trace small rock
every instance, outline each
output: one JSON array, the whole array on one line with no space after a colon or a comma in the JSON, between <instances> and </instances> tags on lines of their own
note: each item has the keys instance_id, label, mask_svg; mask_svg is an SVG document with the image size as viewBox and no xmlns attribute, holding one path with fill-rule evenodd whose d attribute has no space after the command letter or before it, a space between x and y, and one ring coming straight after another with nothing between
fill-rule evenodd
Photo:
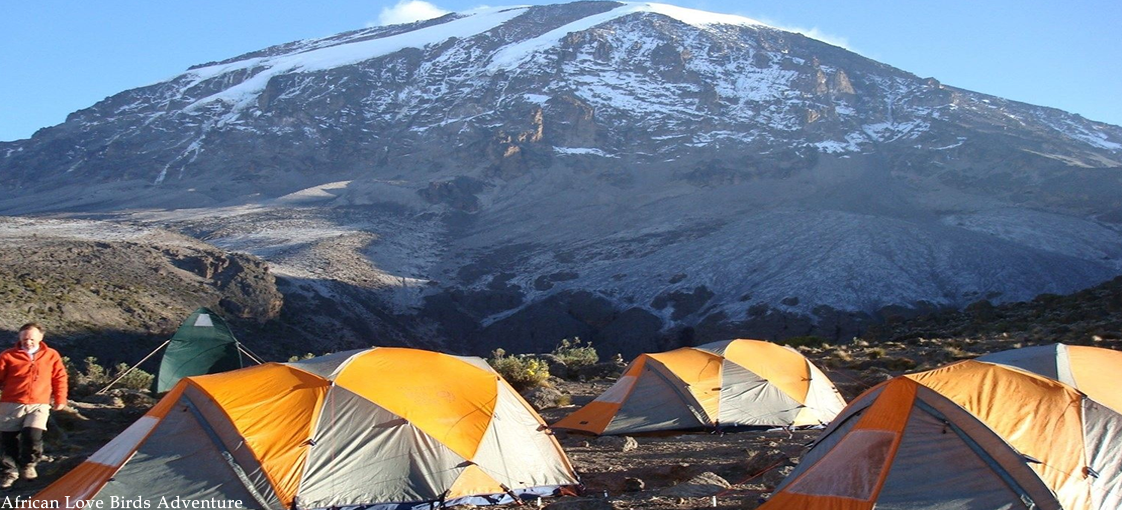
<instances>
[{"instance_id":1,"label":"small rock","mask_svg":"<svg viewBox=\"0 0 1122 510\"><path fill-rule=\"evenodd\" d=\"M704 472L687 481L666 489L660 492L662 495L687 498L690 497L704 497L716 495L722 491L731 487L730 483L721 477L711 472Z\"/></svg>"},{"instance_id":2,"label":"small rock","mask_svg":"<svg viewBox=\"0 0 1122 510\"><path fill-rule=\"evenodd\" d=\"M612 361L602 362L578 368L576 376L579 380L586 381L598 379L609 379L616 378L622 374L623 369L618 362Z\"/></svg>"},{"instance_id":3,"label":"small rock","mask_svg":"<svg viewBox=\"0 0 1122 510\"><path fill-rule=\"evenodd\" d=\"M558 356L551 353L544 354L539 355L539 359L546 363L550 374L561 379L572 379L568 365Z\"/></svg>"},{"instance_id":4,"label":"small rock","mask_svg":"<svg viewBox=\"0 0 1122 510\"><path fill-rule=\"evenodd\" d=\"M145 392L131 390L127 390L120 393L119 396L125 405L130 406L153 407L157 401L157 400Z\"/></svg>"},{"instance_id":5,"label":"small rock","mask_svg":"<svg viewBox=\"0 0 1122 510\"><path fill-rule=\"evenodd\" d=\"M645 488L645 484L643 480L639 478L635 477L627 477L624 481L624 492L639 492Z\"/></svg>"},{"instance_id":6,"label":"small rock","mask_svg":"<svg viewBox=\"0 0 1122 510\"><path fill-rule=\"evenodd\" d=\"M745 466L746 472L750 475L762 474L763 470L773 469L778 466L780 462L790 458L779 449L769 449L760 452L750 457Z\"/></svg>"},{"instance_id":7,"label":"small rock","mask_svg":"<svg viewBox=\"0 0 1122 510\"><path fill-rule=\"evenodd\" d=\"M105 407L120 408L125 406L124 401L118 395L104 394L95 394L82 398L87 402L100 405Z\"/></svg>"},{"instance_id":8,"label":"small rock","mask_svg":"<svg viewBox=\"0 0 1122 510\"><path fill-rule=\"evenodd\" d=\"M78 409L72 407L68 407L58 411L51 411L49 419L56 424L71 429L75 428L79 423L91 421L90 419L82 414Z\"/></svg>"},{"instance_id":9,"label":"small rock","mask_svg":"<svg viewBox=\"0 0 1122 510\"><path fill-rule=\"evenodd\" d=\"M638 443L634 438L627 436L601 436L595 440L597 445L606 446L621 452L626 452L634 450L638 447Z\"/></svg>"},{"instance_id":10,"label":"small rock","mask_svg":"<svg viewBox=\"0 0 1122 510\"><path fill-rule=\"evenodd\" d=\"M556 407L562 396L561 392L555 388L543 386L538 386L522 393L523 398L534 408L539 411Z\"/></svg>"}]
</instances>

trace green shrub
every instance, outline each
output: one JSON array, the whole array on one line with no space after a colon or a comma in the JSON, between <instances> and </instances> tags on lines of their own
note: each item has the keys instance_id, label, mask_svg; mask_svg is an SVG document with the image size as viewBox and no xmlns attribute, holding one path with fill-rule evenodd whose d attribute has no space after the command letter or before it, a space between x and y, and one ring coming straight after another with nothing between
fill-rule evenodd
<instances>
[{"instance_id":1,"label":"green shrub","mask_svg":"<svg viewBox=\"0 0 1122 510\"><path fill-rule=\"evenodd\" d=\"M68 373L70 392L75 395L83 396L91 394L100 390L130 369L130 364L120 363L114 367L112 375L106 368L99 364L96 357L87 357L83 362L83 366L80 370L68 357L63 357L62 361ZM119 388L145 391L150 389L154 379L154 375L140 369L134 369L114 384L113 388Z\"/></svg>"},{"instance_id":2,"label":"green shrub","mask_svg":"<svg viewBox=\"0 0 1122 510\"><path fill-rule=\"evenodd\" d=\"M151 389L155 376L143 370L136 368L131 371L114 384L114 388L119 388L142 391L146 391ZM111 380L116 379L129 370L130 365L123 363L119 363L115 368L114 376Z\"/></svg>"},{"instance_id":3,"label":"green shrub","mask_svg":"<svg viewBox=\"0 0 1122 510\"><path fill-rule=\"evenodd\" d=\"M581 345L582 341L579 337L575 337L571 342L569 339L562 339L558 345L551 353L565 364L571 370L576 370L582 367L594 365L599 362L599 357L597 352L590 342Z\"/></svg>"},{"instance_id":4,"label":"green shrub","mask_svg":"<svg viewBox=\"0 0 1122 510\"><path fill-rule=\"evenodd\" d=\"M70 387L70 391L73 392L79 373L77 369L74 365L71 359L67 356L62 356L61 360L68 375L68 379Z\"/></svg>"},{"instance_id":5,"label":"green shrub","mask_svg":"<svg viewBox=\"0 0 1122 510\"><path fill-rule=\"evenodd\" d=\"M513 388L520 392L543 385L550 376L547 364L543 361L533 357L525 356L507 355L503 349L496 349L487 361Z\"/></svg>"},{"instance_id":6,"label":"green shrub","mask_svg":"<svg viewBox=\"0 0 1122 510\"><path fill-rule=\"evenodd\" d=\"M105 368L98 364L97 358L91 356L84 359L84 372L79 373L78 379L78 383L82 385L102 387L110 382L111 380L106 372Z\"/></svg>"}]
</instances>

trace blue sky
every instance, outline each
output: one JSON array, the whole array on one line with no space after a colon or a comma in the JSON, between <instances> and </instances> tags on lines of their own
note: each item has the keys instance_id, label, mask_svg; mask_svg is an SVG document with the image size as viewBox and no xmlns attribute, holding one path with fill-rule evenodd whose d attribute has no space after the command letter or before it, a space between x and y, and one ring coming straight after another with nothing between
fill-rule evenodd
<instances>
[{"instance_id":1,"label":"blue sky","mask_svg":"<svg viewBox=\"0 0 1122 510\"><path fill-rule=\"evenodd\" d=\"M478 0L434 0L426 6L419 2L336 0L321 2L277 0L194 0L188 3L159 0L116 0L104 2L74 0L5 0L0 14L0 141L28 138L36 129L64 122L67 114L121 91L168 79L192 65L226 58L275 44L316 37L441 11L461 11L482 5ZM935 77L945 84L1081 114L1090 119L1122 126L1122 2L1116 0L1084 0L1073 2L1033 0L942 1L896 0L845 1L841 0L679 0L663 2L691 8L743 15L774 26L794 29L924 77ZM487 2L492 6L557 3L533 0L529 2Z\"/></svg>"}]
</instances>

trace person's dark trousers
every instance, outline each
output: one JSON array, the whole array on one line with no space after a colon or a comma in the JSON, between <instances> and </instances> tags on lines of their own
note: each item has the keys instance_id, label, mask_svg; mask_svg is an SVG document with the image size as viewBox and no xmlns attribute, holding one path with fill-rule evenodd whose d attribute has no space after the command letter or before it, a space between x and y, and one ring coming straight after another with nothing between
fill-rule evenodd
<instances>
[{"instance_id":1,"label":"person's dark trousers","mask_svg":"<svg viewBox=\"0 0 1122 510\"><path fill-rule=\"evenodd\" d=\"M8 432L10 431L0 432L0 448L2 448L2 458L0 458L0 464L4 472L16 473L18 470L18 465L17 460L20 454L20 446L22 431Z\"/></svg>"},{"instance_id":2,"label":"person's dark trousers","mask_svg":"<svg viewBox=\"0 0 1122 510\"><path fill-rule=\"evenodd\" d=\"M21 466L36 466L42 456L43 450L43 436L44 430L26 427L20 431L20 454L17 462Z\"/></svg>"},{"instance_id":3,"label":"person's dark trousers","mask_svg":"<svg viewBox=\"0 0 1122 510\"><path fill-rule=\"evenodd\" d=\"M43 430L34 428L24 428L19 432L0 432L0 446L4 452L0 461L3 471L16 472L20 466L35 466L43 453Z\"/></svg>"}]
</instances>

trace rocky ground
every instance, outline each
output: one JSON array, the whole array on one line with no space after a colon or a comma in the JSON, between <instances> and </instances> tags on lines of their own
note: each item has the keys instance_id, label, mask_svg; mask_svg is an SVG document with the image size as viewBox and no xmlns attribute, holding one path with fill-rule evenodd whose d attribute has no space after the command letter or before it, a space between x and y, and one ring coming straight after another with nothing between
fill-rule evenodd
<instances>
[{"instance_id":1,"label":"rocky ground","mask_svg":"<svg viewBox=\"0 0 1122 510\"><path fill-rule=\"evenodd\" d=\"M584 498L595 501L555 501L551 506L565 507L570 505L589 506L596 508L691 508L715 506L730 508L755 508L771 490L790 470L807 445L818 435L818 430L787 431L775 430L715 434L703 432L681 434L628 437L598 437L557 431L557 436L584 482ZM587 383L561 383L559 388L572 396L573 406L543 410L542 415L549 422L554 422L606 390L612 381L600 380Z\"/></svg>"}]
</instances>

